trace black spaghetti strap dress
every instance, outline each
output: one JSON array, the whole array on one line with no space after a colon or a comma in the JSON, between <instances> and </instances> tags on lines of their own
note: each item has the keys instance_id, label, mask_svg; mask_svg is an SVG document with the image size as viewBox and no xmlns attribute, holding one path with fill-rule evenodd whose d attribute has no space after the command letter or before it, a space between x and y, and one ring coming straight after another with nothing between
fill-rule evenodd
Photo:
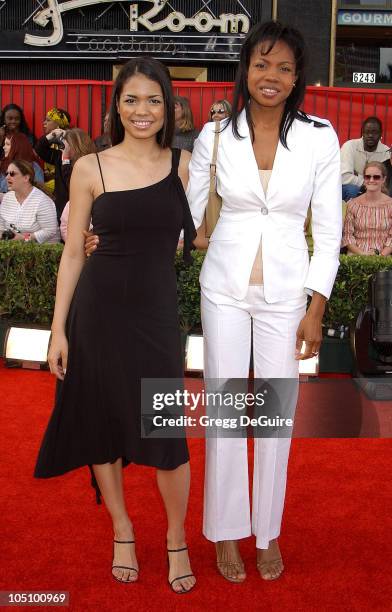
<instances>
[{"instance_id":1,"label":"black spaghetti strap dress","mask_svg":"<svg viewBox=\"0 0 392 612\"><path fill-rule=\"evenodd\" d=\"M100 237L99 247L86 262L75 290L68 316L66 330L69 346L67 369L64 381L58 383L54 409L41 446L35 470L35 477L45 478L62 474L78 467L117 461L121 456L124 466L130 462L171 470L189 460L186 438L155 439L141 438L141 378L183 378L183 362L177 303L177 288L174 261L180 230L184 228L184 257L190 259L191 243L196 234L186 197L178 173L180 150L172 149L172 172L164 179L148 187L133 190L106 192L102 176L104 191L93 203L92 216L94 230Z\"/></svg>"}]
</instances>

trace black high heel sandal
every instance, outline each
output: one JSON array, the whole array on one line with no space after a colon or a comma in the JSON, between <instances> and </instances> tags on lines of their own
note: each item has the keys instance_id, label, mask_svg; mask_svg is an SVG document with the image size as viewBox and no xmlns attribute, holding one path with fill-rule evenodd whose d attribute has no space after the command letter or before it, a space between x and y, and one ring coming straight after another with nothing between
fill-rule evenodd
<instances>
[{"instance_id":1,"label":"black high heel sandal","mask_svg":"<svg viewBox=\"0 0 392 612\"><path fill-rule=\"evenodd\" d=\"M139 570L133 567L128 566L112 565L112 570L114 569L124 569L131 570L135 572L136 572L136 576L138 576ZM115 576L112 571L112 575L115 580L119 582L124 584L136 582L138 580L123 580ZM121 541L114 539L114 544L135 544L135 541ZM113 556L114 558L114 554L113 552Z\"/></svg>"},{"instance_id":2,"label":"black high heel sandal","mask_svg":"<svg viewBox=\"0 0 392 612\"><path fill-rule=\"evenodd\" d=\"M194 574L187 574L189 575L185 575L174 578L171 582L169 581L168 581L171 588L176 594L184 594L188 593L193 589L195 585L194 585L188 589L184 589L183 587L181 591L174 590L173 586L174 582L175 582L182 579L190 577L195 577ZM175 553L184 551L185 550L189 550L187 546L184 547L179 549L167 549L167 553ZM169 557L168 558L168 565L170 569Z\"/></svg>"}]
</instances>

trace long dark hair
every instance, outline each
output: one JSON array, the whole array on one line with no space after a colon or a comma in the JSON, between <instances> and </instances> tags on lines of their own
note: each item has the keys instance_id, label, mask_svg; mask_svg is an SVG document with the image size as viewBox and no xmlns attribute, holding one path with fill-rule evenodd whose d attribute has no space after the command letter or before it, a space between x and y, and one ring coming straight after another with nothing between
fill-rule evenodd
<instances>
[{"instance_id":1,"label":"long dark hair","mask_svg":"<svg viewBox=\"0 0 392 612\"><path fill-rule=\"evenodd\" d=\"M123 66L116 79L114 84L109 115L109 120L111 139L113 145L119 144L124 138L124 128L121 122L117 109L117 104L126 81L133 76L137 74L142 74L150 80L159 84L162 90L164 103L164 122L162 128L157 134L157 142L163 148L169 147L172 142L175 124L174 117L174 100L171 83L169 70L160 62L152 58L146 57L141 57L130 60Z\"/></svg>"},{"instance_id":2,"label":"long dark hair","mask_svg":"<svg viewBox=\"0 0 392 612\"><path fill-rule=\"evenodd\" d=\"M280 125L280 140L283 146L287 148L287 135L295 119L309 123L313 121L300 108L305 96L306 84L305 68L306 64L306 49L304 40L300 32L290 26L286 26L276 21L269 21L256 24L249 32L241 48L239 66L237 70L233 99L233 104L231 120L233 133L237 139L241 138L238 127L238 120L240 112L245 108L246 117L252 139L254 141L254 129L249 106L250 96L247 83L249 63L251 55L254 49L264 42L269 44L264 54L269 53L278 41L284 42L292 51L295 59L296 71L296 77L295 86L286 100L285 106ZM325 127L326 123L314 122L316 127Z\"/></svg>"},{"instance_id":3,"label":"long dark hair","mask_svg":"<svg viewBox=\"0 0 392 612\"><path fill-rule=\"evenodd\" d=\"M23 109L14 103L10 103L3 108L0 115L0 126L3 126L5 123L5 115L8 111L13 110L17 111L20 116L20 120L19 131L27 136L32 139L34 145L35 138L28 125L24 115Z\"/></svg>"}]
</instances>

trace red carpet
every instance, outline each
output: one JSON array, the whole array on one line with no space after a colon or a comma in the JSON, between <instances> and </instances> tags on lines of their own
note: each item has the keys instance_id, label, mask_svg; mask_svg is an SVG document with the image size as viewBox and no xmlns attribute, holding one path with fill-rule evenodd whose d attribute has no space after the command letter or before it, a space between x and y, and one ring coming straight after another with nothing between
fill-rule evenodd
<instances>
[{"instance_id":1,"label":"red carpet","mask_svg":"<svg viewBox=\"0 0 392 612\"><path fill-rule=\"evenodd\" d=\"M192 472L193 476L187 529L193 569L198 578L198 585L190 595L173 595L166 584L165 527L164 514L151 469L129 466L125 478L128 505L135 527L140 568L140 581L133 585L119 585L110 576L112 537L109 518L103 506L96 507L87 469L78 470L63 477L47 480L33 480L32 474L39 443L51 409L54 380L48 373L5 369L0 364L1 414L1 517L2 529L0 590L66 590L70 592L70 609L76 611L123 612L136 609L144 611L167 610L240 610L291 611L336 610L353 611L390 609L391 593L390 563L391 523L391 439L293 440L286 508L280 541L286 568L283 578L267 584L259 579L254 562L254 538L248 538L242 548L249 579L242 585L229 584L215 572L213 546L201 536L203 465L203 441L190 440ZM304 393L314 393L309 382ZM32 607L38 610L53 608Z\"/></svg>"}]
</instances>

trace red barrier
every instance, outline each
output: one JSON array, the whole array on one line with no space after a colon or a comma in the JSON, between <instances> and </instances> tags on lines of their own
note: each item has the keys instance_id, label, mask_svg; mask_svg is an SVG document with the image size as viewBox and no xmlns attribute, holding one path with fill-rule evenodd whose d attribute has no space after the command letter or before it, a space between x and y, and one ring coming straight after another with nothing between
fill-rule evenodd
<instances>
[{"instance_id":1,"label":"red barrier","mask_svg":"<svg viewBox=\"0 0 392 612\"><path fill-rule=\"evenodd\" d=\"M81 127L90 133L94 138L101 133L103 118L110 103L112 82L72 80L70 81L0 81L0 108L11 102L18 104L23 108L28 122L37 136L42 135L42 122L47 110L53 106L64 108L72 115L72 125ZM341 143L351 138L359 138L361 125L366 116L376 115L382 120L384 128L383 139L385 143L392 143L392 90L333 88L310 86L307 90L303 108L306 112L330 119L337 132ZM185 96L190 99L196 126L200 128L207 119L209 109L213 101L220 98L232 99L233 83L172 82L175 94Z\"/></svg>"}]
</instances>

